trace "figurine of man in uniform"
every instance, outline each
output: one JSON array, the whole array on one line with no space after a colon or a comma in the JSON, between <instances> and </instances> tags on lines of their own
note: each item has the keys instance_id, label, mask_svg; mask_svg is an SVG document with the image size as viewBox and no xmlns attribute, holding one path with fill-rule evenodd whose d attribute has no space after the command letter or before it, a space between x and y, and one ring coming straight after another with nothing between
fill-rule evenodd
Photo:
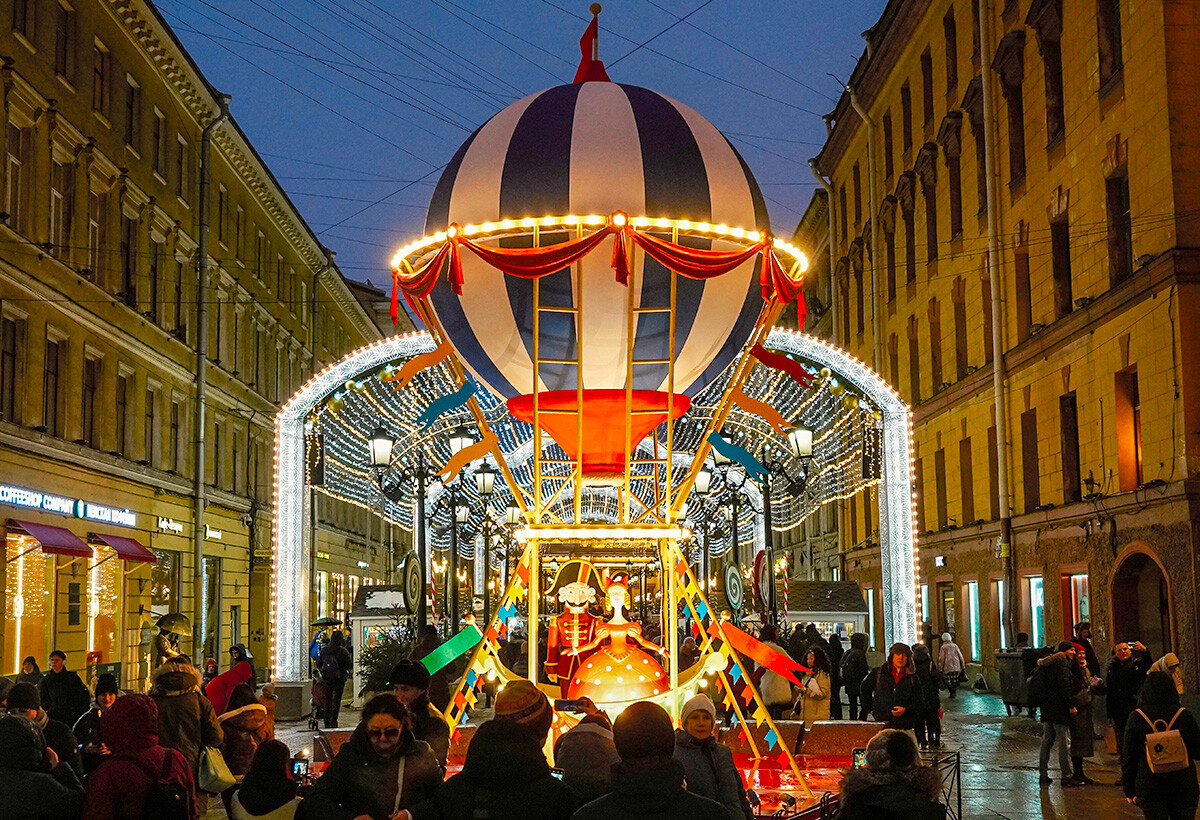
<instances>
[{"instance_id":1,"label":"figurine of man in uniform","mask_svg":"<svg viewBox=\"0 0 1200 820\"><path fill-rule=\"evenodd\" d=\"M595 627L598 618L589 611L589 605L594 604L597 598L595 588L581 580L565 584L557 594L565 610L550 622L545 668L549 681L559 683L564 697L577 669L585 656L576 655L578 648L592 641L594 637Z\"/></svg>"}]
</instances>

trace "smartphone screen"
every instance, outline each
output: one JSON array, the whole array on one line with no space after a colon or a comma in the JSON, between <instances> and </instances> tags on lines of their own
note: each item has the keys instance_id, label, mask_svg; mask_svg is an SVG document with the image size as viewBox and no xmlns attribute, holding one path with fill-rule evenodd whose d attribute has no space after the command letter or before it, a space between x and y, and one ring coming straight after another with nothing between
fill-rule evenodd
<instances>
[{"instance_id":1,"label":"smartphone screen","mask_svg":"<svg viewBox=\"0 0 1200 820\"><path fill-rule=\"evenodd\" d=\"M583 711L580 701L576 700L558 699L554 701L554 710L562 712L569 712L578 713Z\"/></svg>"},{"instance_id":2,"label":"smartphone screen","mask_svg":"<svg viewBox=\"0 0 1200 820\"><path fill-rule=\"evenodd\" d=\"M853 768L860 768L866 766L866 748L855 748L852 752L852 764Z\"/></svg>"},{"instance_id":3,"label":"smartphone screen","mask_svg":"<svg viewBox=\"0 0 1200 820\"><path fill-rule=\"evenodd\" d=\"M551 776L558 780L563 780L564 776L564 770L560 768L552 768L550 771Z\"/></svg>"}]
</instances>

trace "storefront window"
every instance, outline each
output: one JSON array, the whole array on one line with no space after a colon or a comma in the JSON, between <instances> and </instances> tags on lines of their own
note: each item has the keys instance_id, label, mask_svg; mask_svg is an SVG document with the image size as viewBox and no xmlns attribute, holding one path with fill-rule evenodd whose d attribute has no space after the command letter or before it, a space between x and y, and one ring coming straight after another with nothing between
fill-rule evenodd
<instances>
[{"instance_id":1,"label":"storefront window","mask_svg":"<svg viewBox=\"0 0 1200 820\"><path fill-rule=\"evenodd\" d=\"M929 584L922 584L920 587L921 617L932 624L932 617L930 609L929 588Z\"/></svg>"},{"instance_id":2,"label":"storefront window","mask_svg":"<svg viewBox=\"0 0 1200 820\"><path fill-rule=\"evenodd\" d=\"M180 586L180 554L172 551L155 550L156 561L151 570L150 589L150 605L159 615L181 610L178 591Z\"/></svg>"},{"instance_id":3,"label":"storefront window","mask_svg":"<svg viewBox=\"0 0 1200 820\"><path fill-rule=\"evenodd\" d=\"M1009 644L1006 619L1007 615L1006 584L1003 579L997 579L994 584L994 592L996 604L1000 641L1000 648L1008 648Z\"/></svg>"},{"instance_id":4,"label":"storefront window","mask_svg":"<svg viewBox=\"0 0 1200 820\"><path fill-rule=\"evenodd\" d=\"M221 603L220 598L220 559L215 557L205 557L203 562L202 609L203 620L200 632L203 639L204 658L222 658L219 635ZM199 664L203 659L196 659Z\"/></svg>"},{"instance_id":5,"label":"storefront window","mask_svg":"<svg viewBox=\"0 0 1200 820\"><path fill-rule=\"evenodd\" d=\"M23 659L28 656L36 657L40 666L45 667L52 637L49 627L53 610L52 600L54 561L42 551L38 543L28 536L11 534L6 538L5 637L8 650L2 664L9 675L20 672Z\"/></svg>"},{"instance_id":6,"label":"storefront window","mask_svg":"<svg viewBox=\"0 0 1200 820\"><path fill-rule=\"evenodd\" d=\"M330 586L331 586L329 598L334 609L334 616L342 620L345 618L344 610L345 582L345 577L339 573L330 573Z\"/></svg>"},{"instance_id":7,"label":"storefront window","mask_svg":"<svg viewBox=\"0 0 1200 820\"><path fill-rule=\"evenodd\" d=\"M970 654L971 660L979 661L981 653L981 632L979 602L979 587L977 581L968 581L967 586L967 594L970 642Z\"/></svg>"},{"instance_id":8,"label":"storefront window","mask_svg":"<svg viewBox=\"0 0 1200 820\"><path fill-rule=\"evenodd\" d=\"M1040 647L1044 644L1044 593L1042 576L1029 576L1027 580L1029 592L1030 616L1030 634L1031 646Z\"/></svg>"},{"instance_id":9,"label":"storefront window","mask_svg":"<svg viewBox=\"0 0 1200 820\"><path fill-rule=\"evenodd\" d=\"M89 650L98 654L98 662L103 664L114 663L120 661L121 615L123 608L123 568L120 559L111 548L93 543L93 559L88 579Z\"/></svg>"},{"instance_id":10,"label":"storefront window","mask_svg":"<svg viewBox=\"0 0 1200 820\"><path fill-rule=\"evenodd\" d=\"M1089 577L1085 574L1073 574L1067 577L1065 585L1070 608L1070 623L1065 626L1072 626L1077 623L1090 621L1090 610Z\"/></svg>"},{"instance_id":11,"label":"storefront window","mask_svg":"<svg viewBox=\"0 0 1200 820\"><path fill-rule=\"evenodd\" d=\"M317 573L317 607L318 617L328 617L329 613L328 604L328 572L320 569Z\"/></svg>"},{"instance_id":12,"label":"storefront window","mask_svg":"<svg viewBox=\"0 0 1200 820\"><path fill-rule=\"evenodd\" d=\"M865 594L867 610L867 624L868 642L871 649L875 649L875 612L874 589L868 586L865 590Z\"/></svg>"}]
</instances>

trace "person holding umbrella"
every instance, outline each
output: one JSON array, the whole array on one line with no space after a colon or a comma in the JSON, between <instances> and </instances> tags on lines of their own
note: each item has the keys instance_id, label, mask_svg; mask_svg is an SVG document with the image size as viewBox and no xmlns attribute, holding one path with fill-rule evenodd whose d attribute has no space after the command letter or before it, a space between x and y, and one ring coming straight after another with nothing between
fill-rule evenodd
<instances>
[{"instance_id":1,"label":"person holding umbrella","mask_svg":"<svg viewBox=\"0 0 1200 820\"><path fill-rule=\"evenodd\" d=\"M192 635L191 625L186 616L180 613L169 613L159 618L156 624L160 630L154 640L155 656L155 668L168 661L178 657L182 654L179 644L179 638Z\"/></svg>"}]
</instances>

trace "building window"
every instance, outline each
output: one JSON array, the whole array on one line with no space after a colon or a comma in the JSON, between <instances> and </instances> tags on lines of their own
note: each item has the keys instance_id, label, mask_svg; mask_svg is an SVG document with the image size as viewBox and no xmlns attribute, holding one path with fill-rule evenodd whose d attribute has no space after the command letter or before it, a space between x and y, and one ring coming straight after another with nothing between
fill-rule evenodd
<instances>
[{"instance_id":1,"label":"building window","mask_svg":"<svg viewBox=\"0 0 1200 820\"><path fill-rule=\"evenodd\" d=\"M172 400L170 414L169 451L169 470L178 474L182 460L180 452L181 441L180 432L180 403Z\"/></svg>"},{"instance_id":2,"label":"building window","mask_svg":"<svg viewBox=\"0 0 1200 820\"><path fill-rule=\"evenodd\" d=\"M1100 75L1100 81L1102 89L1121 72L1123 65L1121 18L1121 0L1097 0L1097 17Z\"/></svg>"},{"instance_id":3,"label":"building window","mask_svg":"<svg viewBox=\"0 0 1200 820\"><path fill-rule=\"evenodd\" d=\"M945 452L943 448L935 450L935 493L937 520L938 530L944 530L948 524L948 502Z\"/></svg>"},{"instance_id":4,"label":"building window","mask_svg":"<svg viewBox=\"0 0 1200 820\"><path fill-rule=\"evenodd\" d=\"M17 397L18 369L20 360L21 329L16 318L4 317L0 322L0 418L12 422L19 422Z\"/></svg>"},{"instance_id":5,"label":"building window","mask_svg":"<svg viewBox=\"0 0 1200 820\"><path fill-rule=\"evenodd\" d=\"M34 0L14 0L13 9L13 28L14 32L21 35L31 46L34 42L35 37L34 30L35 13L36 5Z\"/></svg>"},{"instance_id":6,"label":"building window","mask_svg":"<svg viewBox=\"0 0 1200 820\"><path fill-rule=\"evenodd\" d=\"M180 135L177 142L176 169L176 192L178 197L185 202L188 198L188 142Z\"/></svg>"},{"instance_id":7,"label":"building window","mask_svg":"<svg viewBox=\"0 0 1200 820\"><path fill-rule=\"evenodd\" d=\"M977 581L968 581L967 586L967 599L970 660L979 661L981 657L981 650L982 641L980 617L979 586Z\"/></svg>"},{"instance_id":8,"label":"building window","mask_svg":"<svg viewBox=\"0 0 1200 820\"><path fill-rule=\"evenodd\" d=\"M205 557L203 561L203 580L201 598L201 613L202 617L201 632L205 657L221 658L222 643L220 639L221 611L221 558ZM254 686L255 682L251 680L249 685Z\"/></svg>"},{"instance_id":9,"label":"building window","mask_svg":"<svg viewBox=\"0 0 1200 820\"><path fill-rule=\"evenodd\" d=\"M154 113L153 126L152 167L159 176L165 178L166 173L167 141L167 133L165 115L156 109Z\"/></svg>"},{"instance_id":10,"label":"building window","mask_svg":"<svg viewBox=\"0 0 1200 820\"><path fill-rule=\"evenodd\" d=\"M60 417L60 388L59 384L62 362L62 346L60 342L47 339L45 351L43 386L43 424L48 435L59 436L61 432Z\"/></svg>"},{"instance_id":11,"label":"building window","mask_svg":"<svg viewBox=\"0 0 1200 820\"><path fill-rule=\"evenodd\" d=\"M1077 404L1076 393L1073 391L1060 396L1061 463L1064 503L1077 502L1082 498Z\"/></svg>"},{"instance_id":12,"label":"building window","mask_svg":"<svg viewBox=\"0 0 1200 820\"><path fill-rule=\"evenodd\" d=\"M99 284L104 285L105 256L107 248L108 197L107 193L90 191L88 203L88 222L89 226L88 245L88 278Z\"/></svg>"},{"instance_id":13,"label":"building window","mask_svg":"<svg viewBox=\"0 0 1200 820\"><path fill-rule=\"evenodd\" d=\"M213 428L213 448L212 453L213 461L211 471L211 486L218 487L222 486L223 446L223 439L222 435L223 429L221 423L214 423Z\"/></svg>"},{"instance_id":14,"label":"building window","mask_svg":"<svg viewBox=\"0 0 1200 820\"><path fill-rule=\"evenodd\" d=\"M984 362L991 362L993 357L993 313L990 278L981 276L981 311L984 328Z\"/></svg>"},{"instance_id":15,"label":"building window","mask_svg":"<svg viewBox=\"0 0 1200 820\"><path fill-rule=\"evenodd\" d=\"M224 186L218 186L217 205L217 237L218 241L224 244L226 240L226 226L228 215L228 193Z\"/></svg>"},{"instance_id":16,"label":"building window","mask_svg":"<svg viewBox=\"0 0 1200 820\"><path fill-rule=\"evenodd\" d=\"M93 66L92 103L93 110L107 117L110 111L110 56L108 50L98 42L94 45Z\"/></svg>"},{"instance_id":17,"label":"building window","mask_svg":"<svg viewBox=\"0 0 1200 820\"><path fill-rule=\"evenodd\" d=\"M855 307L856 325L856 330L859 335L863 334L865 329L865 296L864 271L862 267L855 268L856 303Z\"/></svg>"},{"instance_id":18,"label":"building window","mask_svg":"<svg viewBox=\"0 0 1200 820\"><path fill-rule=\"evenodd\" d=\"M164 244L151 239L148 263L148 281L149 291L148 296L149 304L148 309L149 317L154 323L158 324L160 319L159 302L159 296L160 274L163 262Z\"/></svg>"},{"instance_id":19,"label":"building window","mask_svg":"<svg viewBox=\"0 0 1200 820\"><path fill-rule=\"evenodd\" d=\"M997 579L993 585L993 593L995 597L998 626L998 632L1000 641L998 649L1007 649L1009 645L1007 626L1007 615L1006 582L1002 579Z\"/></svg>"},{"instance_id":20,"label":"building window","mask_svg":"<svg viewBox=\"0 0 1200 820\"><path fill-rule=\"evenodd\" d=\"M897 291L896 272L895 232L885 230L884 235L887 282L887 294L889 303L895 300Z\"/></svg>"},{"instance_id":21,"label":"building window","mask_svg":"<svg viewBox=\"0 0 1200 820\"><path fill-rule=\"evenodd\" d=\"M925 209L925 216L927 251L927 262L934 262L938 257L937 206L936 186L931 174L927 174L922 181L922 190Z\"/></svg>"},{"instance_id":22,"label":"building window","mask_svg":"<svg viewBox=\"0 0 1200 820\"><path fill-rule=\"evenodd\" d=\"M1000 514L998 472L998 458L997 431L995 423L988 428L988 459L989 481L990 514L991 520L999 520Z\"/></svg>"},{"instance_id":23,"label":"building window","mask_svg":"<svg viewBox=\"0 0 1200 820\"><path fill-rule=\"evenodd\" d=\"M1061 580L1064 622L1064 633L1069 626L1091 620L1090 611L1089 576L1085 573L1063 575ZM1089 670L1091 675L1099 675L1099 671Z\"/></svg>"},{"instance_id":24,"label":"building window","mask_svg":"<svg viewBox=\"0 0 1200 820\"><path fill-rule=\"evenodd\" d=\"M1024 179L1026 167L1023 95L1023 78L1024 70L1023 55L1024 33L1013 31L1002 38L993 67L1000 75L1002 90L1007 109L1008 139L1010 171L1009 187L1019 186Z\"/></svg>"},{"instance_id":25,"label":"building window","mask_svg":"<svg viewBox=\"0 0 1200 820\"><path fill-rule=\"evenodd\" d=\"M124 123L126 143L135 150L140 149L140 127L141 89L133 79L127 77L127 83L124 114Z\"/></svg>"},{"instance_id":26,"label":"building window","mask_svg":"<svg viewBox=\"0 0 1200 820\"><path fill-rule=\"evenodd\" d=\"M60 2L56 4L55 39L55 70L57 75L68 80L73 80L75 72L74 12Z\"/></svg>"},{"instance_id":27,"label":"building window","mask_svg":"<svg viewBox=\"0 0 1200 820\"><path fill-rule=\"evenodd\" d=\"M329 617L329 611L328 607L329 603L328 589L329 585L328 572L324 570L317 570L317 611L320 617Z\"/></svg>"},{"instance_id":28,"label":"building window","mask_svg":"<svg viewBox=\"0 0 1200 820\"><path fill-rule=\"evenodd\" d=\"M905 82L901 88L902 128L902 151L906 153L912 148L912 108L911 91L909 83Z\"/></svg>"},{"instance_id":29,"label":"building window","mask_svg":"<svg viewBox=\"0 0 1200 820\"><path fill-rule=\"evenodd\" d=\"M923 103L923 122L926 128L931 128L934 118L934 99L932 55L927 47L920 58L922 77Z\"/></svg>"},{"instance_id":30,"label":"building window","mask_svg":"<svg viewBox=\"0 0 1200 820\"><path fill-rule=\"evenodd\" d=\"M935 297L930 299L929 312L930 336L931 380L931 394L937 392L942 389L943 379L942 354L942 339L940 319L940 303Z\"/></svg>"},{"instance_id":31,"label":"building window","mask_svg":"<svg viewBox=\"0 0 1200 820\"><path fill-rule=\"evenodd\" d=\"M975 522L975 488L973 478L973 469L972 442L970 437L964 437L959 444L959 462L960 490L962 510L962 524L967 525Z\"/></svg>"},{"instance_id":32,"label":"building window","mask_svg":"<svg viewBox=\"0 0 1200 820\"><path fill-rule=\"evenodd\" d=\"M1132 249L1130 193L1128 179L1125 170L1121 169L1119 173L1106 179L1107 237L1110 285L1114 287L1132 275Z\"/></svg>"},{"instance_id":33,"label":"building window","mask_svg":"<svg viewBox=\"0 0 1200 820\"><path fill-rule=\"evenodd\" d=\"M1138 375L1136 365L1115 373L1115 405L1118 458L1118 474L1120 491L1124 492L1137 489L1143 482L1140 424L1140 397Z\"/></svg>"},{"instance_id":34,"label":"building window","mask_svg":"<svg viewBox=\"0 0 1200 820\"><path fill-rule=\"evenodd\" d=\"M1020 415L1022 443L1022 458L1024 501L1024 509L1026 513L1032 512L1041 506L1040 495L1040 479L1038 459L1038 447L1036 410L1031 408Z\"/></svg>"},{"instance_id":35,"label":"building window","mask_svg":"<svg viewBox=\"0 0 1200 820\"><path fill-rule=\"evenodd\" d=\"M915 316L911 316L909 324L909 371L911 404L919 403L921 396L920 368L919 331L919 319Z\"/></svg>"},{"instance_id":36,"label":"building window","mask_svg":"<svg viewBox=\"0 0 1200 820\"><path fill-rule=\"evenodd\" d=\"M150 580L150 606L163 611L179 611L181 602L180 589L180 554L172 551L154 550L156 561L151 569Z\"/></svg>"},{"instance_id":37,"label":"building window","mask_svg":"<svg viewBox=\"0 0 1200 820\"><path fill-rule=\"evenodd\" d=\"M1014 263L1014 275L1016 306L1017 342L1027 340L1031 334L1032 318L1031 283L1028 251L1025 247L1015 252Z\"/></svg>"},{"instance_id":38,"label":"building window","mask_svg":"<svg viewBox=\"0 0 1200 820\"><path fill-rule=\"evenodd\" d=\"M116 384L115 401L115 431L116 435L115 452L123 458L127 453L127 445L129 385L127 375L118 375Z\"/></svg>"},{"instance_id":39,"label":"building window","mask_svg":"<svg viewBox=\"0 0 1200 820\"><path fill-rule=\"evenodd\" d=\"M99 384L100 361L96 358L89 356L84 358L83 367L83 378L81 404L81 439L83 443L92 448L98 447L96 432L96 396Z\"/></svg>"},{"instance_id":40,"label":"building window","mask_svg":"<svg viewBox=\"0 0 1200 820\"><path fill-rule=\"evenodd\" d=\"M1042 37L1039 42L1043 59L1045 93L1047 138L1048 144L1052 144L1060 138L1065 131L1064 92L1063 84L1061 40Z\"/></svg>"},{"instance_id":41,"label":"building window","mask_svg":"<svg viewBox=\"0 0 1200 820\"><path fill-rule=\"evenodd\" d=\"M883 144L884 152L885 174L885 178L888 179L892 178L894 167L893 148L892 121L890 111L883 115L882 120Z\"/></svg>"},{"instance_id":42,"label":"building window","mask_svg":"<svg viewBox=\"0 0 1200 820\"><path fill-rule=\"evenodd\" d=\"M916 256L915 233L915 209L911 200L906 205L902 204L901 211L905 237L905 249L906 283L913 283L916 279Z\"/></svg>"},{"instance_id":43,"label":"building window","mask_svg":"<svg viewBox=\"0 0 1200 820\"><path fill-rule=\"evenodd\" d=\"M1050 222L1052 268L1055 314L1056 319L1066 316L1073 311L1071 268L1071 255L1069 225L1066 214Z\"/></svg>"},{"instance_id":44,"label":"building window","mask_svg":"<svg viewBox=\"0 0 1200 820\"><path fill-rule=\"evenodd\" d=\"M137 252L137 220L122 215L122 228L120 249L122 282L119 296L124 304L134 309L138 307L136 258Z\"/></svg>"},{"instance_id":45,"label":"building window","mask_svg":"<svg viewBox=\"0 0 1200 820\"><path fill-rule=\"evenodd\" d=\"M185 263L176 259L175 267L176 273L173 288L174 292L173 305L174 319L173 326L176 331L183 331L176 336L184 344L188 344L187 333L187 324L183 309L183 283Z\"/></svg>"},{"instance_id":46,"label":"building window","mask_svg":"<svg viewBox=\"0 0 1200 820\"><path fill-rule=\"evenodd\" d=\"M867 631L869 648L874 649L876 644L875 637L876 630L875 613L875 599L873 587L866 587L864 591L866 600L867 618Z\"/></svg>"},{"instance_id":47,"label":"building window","mask_svg":"<svg viewBox=\"0 0 1200 820\"><path fill-rule=\"evenodd\" d=\"M848 212L845 184L840 187L840 217L841 237L844 243L849 236L848 225L847 211Z\"/></svg>"},{"instance_id":48,"label":"building window","mask_svg":"<svg viewBox=\"0 0 1200 820\"><path fill-rule=\"evenodd\" d=\"M254 275L261 280L264 278L264 272L266 268L268 253L265 235L260 231L256 231L255 244Z\"/></svg>"},{"instance_id":49,"label":"building window","mask_svg":"<svg viewBox=\"0 0 1200 820\"><path fill-rule=\"evenodd\" d=\"M32 145L32 129L19 127L10 122L8 126L6 209L8 216L8 225L16 230L24 232L28 231L29 210L31 206L31 184L33 168Z\"/></svg>"},{"instance_id":50,"label":"building window","mask_svg":"<svg viewBox=\"0 0 1200 820\"><path fill-rule=\"evenodd\" d=\"M233 249L235 257L238 261L242 261L244 253L245 211L242 207L238 206L235 211L235 216L233 240Z\"/></svg>"},{"instance_id":51,"label":"building window","mask_svg":"<svg viewBox=\"0 0 1200 820\"><path fill-rule=\"evenodd\" d=\"M50 189L50 229L51 253L58 258L65 259L70 258L71 240L71 228L74 216L74 166L53 161L51 166Z\"/></svg>"},{"instance_id":52,"label":"building window","mask_svg":"<svg viewBox=\"0 0 1200 820\"><path fill-rule=\"evenodd\" d=\"M898 339L897 334L893 333L889 335L888 344L889 372L892 385L900 385L900 371L899 362Z\"/></svg>"},{"instance_id":53,"label":"building window","mask_svg":"<svg viewBox=\"0 0 1200 820\"><path fill-rule=\"evenodd\" d=\"M861 177L860 166L857 162L853 165L852 172L854 203L854 222L856 233L862 222L862 214Z\"/></svg>"},{"instance_id":54,"label":"building window","mask_svg":"<svg viewBox=\"0 0 1200 820\"><path fill-rule=\"evenodd\" d=\"M948 93L956 88L958 76L957 67L957 32L953 9L949 9L943 20L946 56L946 85Z\"/></svg>"},{"instance_id":55,"label":"building window","mask_svg":"<svg viewBox=\"0 0 1200 820\"><path fill-rule=\"evenodd\" d=\"M157 429L156 395L154 391L148 389L145 394L144 427L144 459L151 467L156 466L155 449L155 440Z\"/></svg>"},{"instance_id":56,"label":"building window","mask_svg":"<svg viewBox=\"0 0 1200 820\"><path fill-rule=\"evenodd\" d=\"M1032 647L1041 647L1045 639L1044 604L1043 576L1028 576L1026 580L1028 589L1030 612L1030 641Z\"/></svg>"},{"instance_id":57,"label":"building window","mask_svg":"<svg viewBox=\"0 0 1200 820\"><path fill-rule=\"evenodd\" d=\"M968 337L965 298L966 281L959 277L955 282L952 294L955 346L955 358L956 380L961 380L967 377L969 368L968 349ZM988 310L990 306L984 304L983 309Z\"/></svg>"}]
</instances>

